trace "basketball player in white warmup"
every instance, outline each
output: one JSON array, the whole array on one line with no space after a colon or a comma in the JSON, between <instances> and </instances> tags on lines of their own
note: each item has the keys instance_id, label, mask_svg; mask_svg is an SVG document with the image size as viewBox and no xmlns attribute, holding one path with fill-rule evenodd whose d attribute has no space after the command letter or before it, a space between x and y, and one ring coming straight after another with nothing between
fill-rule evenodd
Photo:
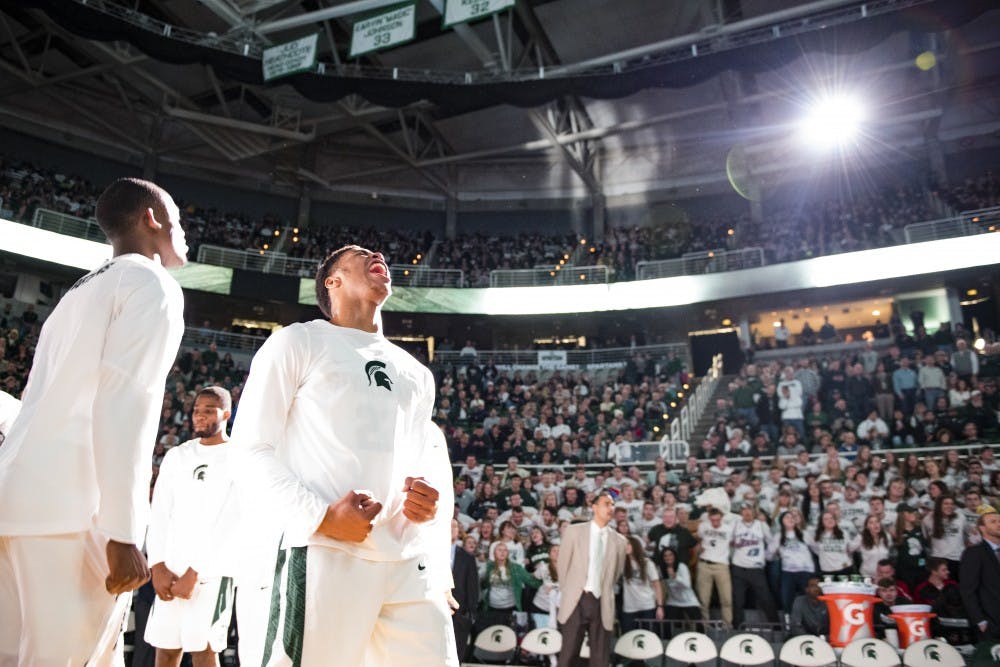
<instances>
[{"instance_id":1,"label":"basketball player in white warmup","mask_svg":"<svg viewBox=\"0 0 1000 667\"><path fill-rule=\"evenodd\" d=\"M391 293L389 269L381 254L348 245L330 254L317 273L317 300L327 319L292 325L272 335L254 358L233 429L233 454L247 459L239 478L270 498L283 517L283 550L279 550L263 664L311 667L439 667L458 664L446 595L453 588L450 564L451 471L442 433L430 420L435 393L431 372L382 335L380 309Z\"/></svg>"},{"instance_id":2,"label":"basketball player in white warmup","mask_svg":"<svg viewBox=\"0 0 1000 667\"><path fill-rule=\"evenodd\" d=\"M154 184L136 179L120 179L106 189L97 202L97 221L112 244L113 258L79 280L64 296L43 326L20 412L0 452L0 665L66 666L111 664L132 592L149 578L146 562L140 550L148 522L151 461L166 375L175 357L183 331L183 295L176 281L163 269L183 265L187 250L177 208L170 195Z\"/></svg>"},{"instance_id":3,"label":"basketball player in white warmup","mask_svg":"<svg viewBox=\"0 0 1000 667\"><path fill-rule=\"evenodd\" d=\"M191 652L194 667L218 667L217 654L226 648L234 595L232 574L239 556L230 552L236 544L235 532L239 527L237 499L227 458L229 447L225 427L231 413L231 396L227 390L215 386L202 389L197 395L192 413L195 438L169 450L162 462L154 491L147 545L147 551L153 582L157 595L145 631L145 640L156 648L156 667L179 667L184 652Z\"/></svg>"}]
</instances>

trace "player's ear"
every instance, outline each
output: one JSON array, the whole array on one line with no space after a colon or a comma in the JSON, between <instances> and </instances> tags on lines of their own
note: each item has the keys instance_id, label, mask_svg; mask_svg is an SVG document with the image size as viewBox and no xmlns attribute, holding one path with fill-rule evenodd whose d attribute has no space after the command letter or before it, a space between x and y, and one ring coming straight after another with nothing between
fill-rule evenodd
<instances>
[{"instance_id":1,"label":"player's ear","mask_svg":"<svg viewBox=\"0 0 1000 667\"><path fill-rule=\"evenodd\" d=\"M143 211L141 225L143 228L147 228L155 232L162 229L162 224L157 221L155 212L153 208L149 207Z\"/></svg>"}]
</instances>

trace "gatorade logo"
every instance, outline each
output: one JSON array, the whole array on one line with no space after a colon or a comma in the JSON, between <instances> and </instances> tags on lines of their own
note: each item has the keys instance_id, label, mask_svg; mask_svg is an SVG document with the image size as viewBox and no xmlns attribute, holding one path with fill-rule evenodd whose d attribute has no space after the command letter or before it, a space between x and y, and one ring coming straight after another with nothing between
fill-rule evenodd
<instances>
[{"instance_id":1,"label":"gatorade logo","mask_svg":"<svg viewBox=\"0 0 1000 667\"><path fill-rule=\"evenodd\" d=\"M843 609L843 617L845 622L853 626L859 626L865 623L865 614L867 603L853 603L846 605Z\"/></svg>"},{"instance_id":2,"label":"gatorade logo","mask_svg":"<svg viewBox=\"0 0 1000 667\"><path fill-rule=\"evenodd\" d=\"M920 641L928 638L928 625L925 619L920 618L908 619L906 621L910 637L912 642Z\"/></svg>"}]
</instances>

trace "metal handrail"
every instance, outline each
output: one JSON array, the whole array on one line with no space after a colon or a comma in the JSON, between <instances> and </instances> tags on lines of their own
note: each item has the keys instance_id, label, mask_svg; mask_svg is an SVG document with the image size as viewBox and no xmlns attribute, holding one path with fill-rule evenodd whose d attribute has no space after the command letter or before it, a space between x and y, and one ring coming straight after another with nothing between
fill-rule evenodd
<instances>
[{"instance_id":1,"label":"metal handrail","mask_svg":"<svg viewBox=\"0 0 1000 667\"><path fill-rule=\"evenodd\" d=\"M993 232L998 230L1000 223L1000 206L990 208L963 212L956 216L934 220L920 222L907 225L903 230L906 243L916 243L969 236Z\"/></svg>"},{"instance_id":2,"label":"metal handrail","mask_svg":"<svg viewBox=\"0 0 1000 667\"><path fill-rule=\"evenodd\" d=\"M642 280L691 275L699 275L755 268L765 265L764 251L759 246L728 251L717 251L713 250L686 254L680 258L663 260L644 260L636 263L636 280Z\"/></svg>"},{"instance_id":3,"label":"metal handrail","mask_svg":"<svg viewBox=\"0 0 1000 667\"><path fill-rule=\"evenodd\" d=\"M316 260L310 260L290 257L283 252L259 250L254 251L246 250L239 250L207 244L199 246L197 257L197 262L230 268L250 270L260 272L302 277L314 277L318 264Z\"/></svg>"},{"instance_id":4,"label":"metal handrail","mask_svg":"<svg viewBox=\"0 0 1000 667\"><path fill-rule=\"evenodd\" d=\"M490 271L490 288L529 286L561 286L568 285L601 283L605 284L609 282L609 272L607 267L602 265L580 267L574 266L565 266L559 269L552 268L530 269L498 269Z\"/></svg>"},{"instance_id":5,"label":"metal handrail","mask_svg":"<svg viewBox=\"0 0 1000 667\"><path fill-rule=\"evenodd\" d=\"M679 357L690 368L687 343L675 343L630 347L608 348L581 350L567 350L567 367L584 368L617 365L623 365L635 354ZM476 361L480 363L491 363L501 366L514 366L533 367L538 365L538 355L541 350L478 350L475 357L462 357L460 350L435 350L434 363L455 364L466 364Z\"/></svg>"},{"instance_id":6,"label":"metal handrail","mask_svg":"<svg viewBox=\"0 0 1000 667\"><path fill-rule=\"evenodd\" d=\"M437 269L419 265L409 266L405 265L394 265L390 267L390 274L394 285L401 286L447 288L458 288L467 286L464 271L457 269Z\"/></svg>"},{"instance_id":7,"label":"metal handrail","mask_svg":"<svg viewBox=\"0 0 1000 667\"><path fill-rule=\"evenodd\" d=\"M238 351L252 354L258 350L265 341L266 337L222 331L207 328L191 327L186 327L181 342L181 347L193 347L215 343L218 347L228 351Z\"/></svg>"},{"instance_id":8,"label":"metal handrail","mask_svg":"<svg viewBox=\"0 0 1000 667\"><path fill-rule=\"evenodd\" d=\"M32 217L31 226L65 235L103 243L107 243L107 239L104 233L97 224L96 220L84 218L43 208L38 208Z\"/></svg>"}]
</instances>

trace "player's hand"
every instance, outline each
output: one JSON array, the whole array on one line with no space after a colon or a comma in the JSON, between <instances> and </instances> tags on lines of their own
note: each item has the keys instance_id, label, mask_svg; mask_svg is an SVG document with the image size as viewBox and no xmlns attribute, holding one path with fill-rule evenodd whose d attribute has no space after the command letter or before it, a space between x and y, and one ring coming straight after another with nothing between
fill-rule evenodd
<instances>
[{"instance_id":1,"label":"player's hand","mask_svg":"<svg viewBox=\"0 0 1000 667\"><path fill-rule=\"evenodd\" d=\"M317 530L318 533L334 539L350 542L361 542L365 540L372 529L372 521L382 509L382 505L366 494L355 491L351 491L327 508L326 515Z\"/></svg>"},{"instance_id":2,"label":"player's hand","mask_svg":"<svg viewBox=\"0 0 1000 667\"><path fill-rule=\"evenodd\" d=\"M106 590L114 595L135 590L149 580L150 574L145 557L135 545L109 540L106 549L106 556L110 572L106 578Z\"/></svg>"},{"instance_id":3,"label":"player's hand","mask_svg":"<svg viewBox=\"0 0 1000 667\"><path fill-rule=\"evenodd\" d=\"M171 588L177 578L176 574L167 568L162 561L150 567L153 587L158 597L164 601L171 601L174 597Z\"/></svg>"},{"instance_id":4,"label":"player's hand","mask_svg":"<svg viewBox=\"0 0 1000 667\"><path fill-rule=\"evenodd\" d=\"M460 609L460 604L454 597L451 591L446 591L446 601L452 616Z\"/></svg>"},{"instance_id":5,"label":"player's hand","mask_svg":"<svg viewBox=\"0 0 1000 667\"><path fill-rule=\"evenodd\" d=\"M404 484L404 490L406 497L403 507L403 515L414 523L422 523L433 519L437 510L437 502L439 498L439 492L428 484L423 477L407 477Z\"/></svg>"},{"instance_id":6,"label":"player's hand","mask_svg":"<svg viewBox=\"0 0 1000 667\"><path fill-rule=\"evenodd\" d=\"M198 576L196 571L189 567L185 573L174 581L171 587L171 592L175 598L190 599L193 594L195 586L198 580Z\"/></svg>"}]
</instances>

